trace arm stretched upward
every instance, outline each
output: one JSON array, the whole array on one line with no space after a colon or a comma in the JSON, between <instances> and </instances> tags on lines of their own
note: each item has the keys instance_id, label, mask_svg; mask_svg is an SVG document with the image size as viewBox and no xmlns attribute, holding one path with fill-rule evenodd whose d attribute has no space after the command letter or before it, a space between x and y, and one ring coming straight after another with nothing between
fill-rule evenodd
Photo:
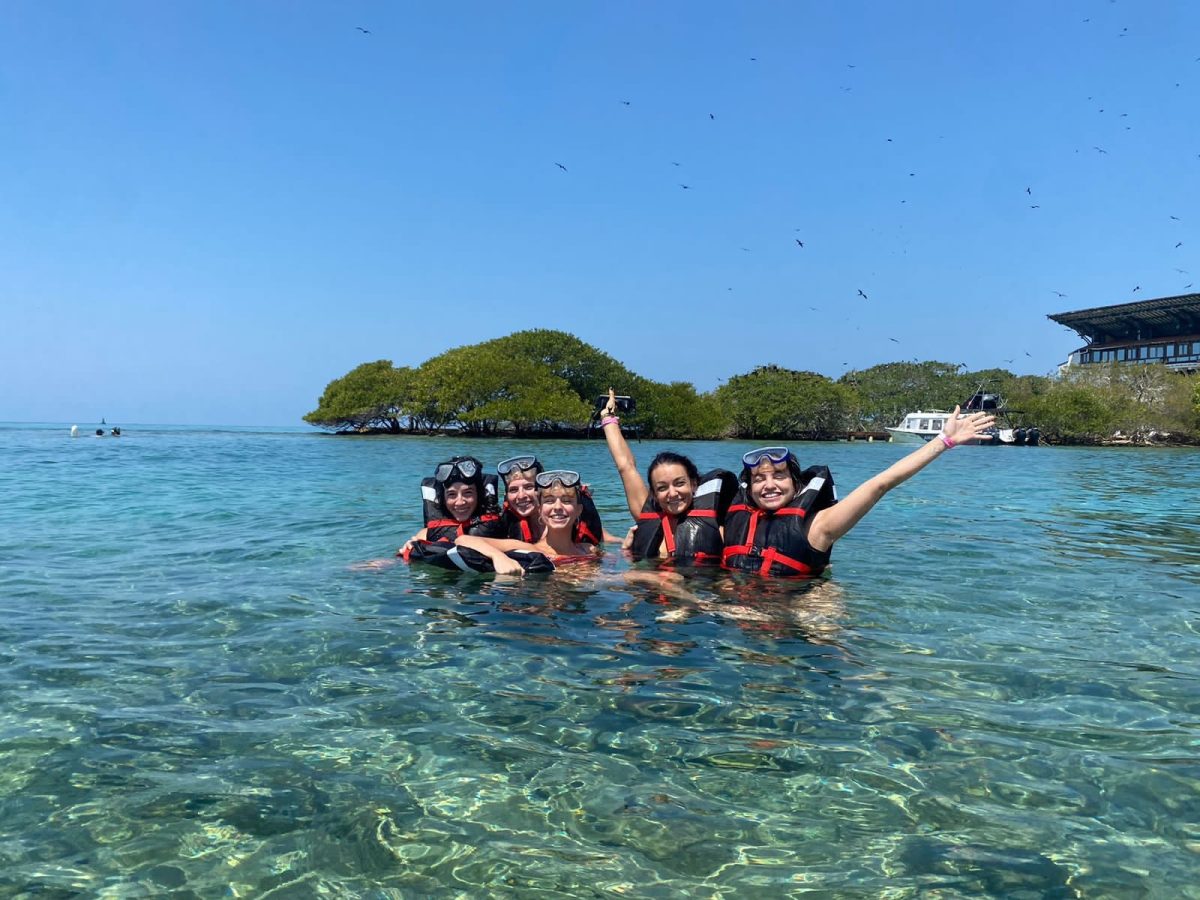
<instances>
[{"instance_id":1,"label":"arm stretched upward","mask_svg":"<svg viewBox=\"0 0 1200 900\"><path fill-rule=\"evenodd\" d=\"M816 513L808 532L808 540L814 549L824 551L830 549L835 541L847 533L892 489L910 478L954 445L975 439L994 424L994 416L980 412L958 419L960 408L956 406L952 415L947 419L942 433L951 443L945 443L940 437L929 441L853 490L848 496L833 506Z\"/></svg>"},{"instance_id":2,"label":"arm stretched upward","mask_svg":"<svg viewBox=\"0 0 1200 900\"><path fill-rule=\"evenodd\" d=\"M617 407L614 389L610 388L609 401L603 410L602 429L611 455L621 478L630 512L634 519L637 519L649 495L649 488L638 470L636 462L630 449L621 432L619 422L616 417Z\"/></svg>"}]
</instances>

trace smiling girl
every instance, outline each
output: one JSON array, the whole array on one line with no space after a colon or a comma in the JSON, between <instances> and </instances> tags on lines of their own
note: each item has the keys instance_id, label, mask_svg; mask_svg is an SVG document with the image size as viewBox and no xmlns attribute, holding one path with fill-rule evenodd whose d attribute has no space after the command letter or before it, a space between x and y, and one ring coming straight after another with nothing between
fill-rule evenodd
<instances>
[{"instance_id":1,"label":"smiling girl","mask_svg":"<svg viewBox=\"0 0 1200 900\"><path fill-rule=\"evenodd\" d=\"M490 559L497 574L524 574L523 566L506 555L510 550L545 554L557 565L594 559L603 552L597 544L576 542L575 531L584 507L579 474L573 471L555 470L539 473L535 476L538 516L542 526L541 538L532 542L502 538L487 538L469 534L461 534L455 538L455 544L478 551Z\"/></svg>"},{"instance_id":2,"label":"smiling girl","mask_svg":"<svg viewBox=\"0 0 1200 900\"><path fill-rule=\"evenodd\" d=\"M788 447L761 448L744 454L740 496L729 509L724 536L725 544L722 561L727 568L748 570L771 576L788 575L814 578L828 565L833 544L852 529L889 491L913 476L936 458L961 443L973 441L994 424L994 417L982 412L959 418L958 407L947 420L939 438L928 442L856 488L838 503L829 469L820 465L802 470Z\"/></svg>"}]
</instances>

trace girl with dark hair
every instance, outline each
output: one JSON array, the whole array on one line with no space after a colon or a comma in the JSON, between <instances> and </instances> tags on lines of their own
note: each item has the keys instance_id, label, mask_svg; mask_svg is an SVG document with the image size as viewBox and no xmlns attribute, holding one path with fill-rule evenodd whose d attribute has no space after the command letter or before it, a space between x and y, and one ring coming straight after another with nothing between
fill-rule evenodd
<instances>
[{"instance_id":1,"label":"girl with dark hair","mask_svg":"<svg viewBox=\"0 0 1200 900\"><path fill-rule=\"evenodd\" d=\"M889 491L910 478L943 453L962 443L974 441L994 424L994 416L980 411L960 418L958 407L944 424L942 433L858 487L839 503L828 468L816 465L802 470L793 453L786 447L763 448L744 453L739 495L729 510L724 536L725 545L721 560L726 567L753 571L769 576L790 575L815 578L828 565L833 544L852 529Z\"/></svg>"},{"instance_id":2,"label":"girl with dark hair","mask_svg":"<svg viewBox=\"0 0 1200 900\"><path fill-rule=\"evenodd\" d=\"M406 558L414 542L421 541L451 543L457 535L468 533L497 536L503 533L496 496L496 476L484 475L482 462L471 456L457 456L437 465L433 477L423 479L421 486L425 526L410 538L397 554Z\"/></svg>"},{"instance_id":3,"label":"girl with dark hair","mask_svg":"<svg viewBox=\"0 0 1200 900\"><path fill-rule=\"evenodd\" d=\"M689 457L670 451L659 452L649 464L646 480L642 478L633 455L621 432L615 391L610 388L608 402L602 411L601 426L609 449L621 479L629 509L636 523L622 546L636 558L669 558L678 564L715 563L719 561L722 547L722 527L725 511L736 489L734 475L723 470L715 470L702 476Z\"/></svg>"}]
</instances>

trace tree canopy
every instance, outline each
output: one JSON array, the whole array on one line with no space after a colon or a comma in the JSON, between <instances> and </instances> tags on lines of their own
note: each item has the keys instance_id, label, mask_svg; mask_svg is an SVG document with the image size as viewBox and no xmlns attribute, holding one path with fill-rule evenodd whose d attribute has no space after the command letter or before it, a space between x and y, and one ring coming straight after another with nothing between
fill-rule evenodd
<instances>
[{"instance_id":1,"label":"tree canopy","mask_svg":"<svg viewBox=\"0 0 1200 900\"><path fill-rule=\"evenodd\" d=\"M1116 431L1135 439L1157 433L1200 441L1200 375L1184 376L1158 365L1077 366L1056 377L1018 376L1000 368L969 372L962 365L938 361L891 362L848 372L836 381L817 373L767 365L731 377L715 391L701 392L688 382L659 383L636 374L614 358L562 330L534 329L439 353L415 367L395 367L389 359L365 363L329 383L305 422L343 432L426 433L448 431L481 436L505 433L521 436L582 435L590 425L596 399L611 387L636 398L636 412L622 416L623 425L645 437L681 439L730 437L779 440L832 438L857 430L882 430L916 409L953 409L981 387L1006 397L1012 426L1036 426L1052 441L1089 443L1110 440Z\"/></svg>"},{"instance_id":2,"label":"tree canopy","mask_svg":"<svg viewBox=\"0 0 1200 900\"><path fill-rule=\"evenodd\" d=\"M389 359L361 364L342 377L330 382L319 400L317 409L303 416L306 422L343 431L382 430L397 434L401 429L400 420L405 414L406 401L410 394L414 371L408 368L395 368Z\"/></svg>"},{"instance_id":3,"label":"tree canopy","mask_svg":"<svg viewBox=\"0 0 1200 900\"><path fill-rule=\"evenodd\" d=\"M812 439L828 437L845 432L859 401L854 390L817 373L787 369L774 365L758 367L749 373L732 377L715 393L722 407L731 418L734 436L748 438Z\"/></svg>"}]
</instances>

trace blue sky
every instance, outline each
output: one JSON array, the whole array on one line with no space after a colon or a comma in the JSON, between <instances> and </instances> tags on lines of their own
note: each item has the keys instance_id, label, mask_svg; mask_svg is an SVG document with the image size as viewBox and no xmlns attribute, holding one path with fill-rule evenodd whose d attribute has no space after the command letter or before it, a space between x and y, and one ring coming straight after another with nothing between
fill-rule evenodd
<instances>
[{"instance_id":1,"label":"blue sky","mask_svg":"<svg viewBox=\"0 0 1200 900\"><path fill-rule=\"evenodd\" d=\"M297 424L329 382L365 360L413 365L448 348L536 326L569 330L651 379L692 381L701 391L766 362L838 376L848 368L917 357L1046 374L1081 342L1047 313L1189 292L1200 240L1200 42L1200 5L1187 2L624 2L568 3L61 2L10 0L0 5L0 361L0 421Z\"/></svg>"}]
</instances>

